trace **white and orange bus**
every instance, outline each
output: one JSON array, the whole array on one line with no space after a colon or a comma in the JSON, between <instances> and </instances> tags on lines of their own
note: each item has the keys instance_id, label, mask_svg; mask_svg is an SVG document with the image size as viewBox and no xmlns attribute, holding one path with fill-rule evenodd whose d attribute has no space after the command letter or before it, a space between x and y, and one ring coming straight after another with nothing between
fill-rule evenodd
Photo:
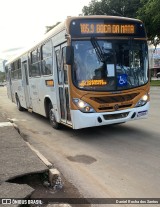
<instances>
[{"instance_id":1,"label":"white and orange bus","mask_svg":"<svg viewBox=\"0 0 160 207\"><path fill-rule=\"evenodd\" d=\"M5 67L7 80L8 95L13 102L16 102L19 110L27 109L34 112L49 118L52 127L57 128L62 124L69 126L75 129L127 122L128 121L135 120L147 117L149 108L149 93L150 89L149 80L147 39L144 26L140 20L128 18L111 16L83 16L79 17L68 17L65 22L58 25L45 35L44 38L27 51L7 62Z\"/></svg>"}]
</instances>

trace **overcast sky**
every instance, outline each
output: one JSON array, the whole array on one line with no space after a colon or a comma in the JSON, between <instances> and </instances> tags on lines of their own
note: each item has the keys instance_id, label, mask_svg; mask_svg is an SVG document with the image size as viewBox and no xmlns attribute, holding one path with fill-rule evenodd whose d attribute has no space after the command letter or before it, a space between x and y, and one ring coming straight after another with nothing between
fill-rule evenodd
<instances>
[{"instance_id":1,"label":"overcast sky","mask_svg":"<svg viewBox=\"0 0 160 207\"><path fill-rule=\"evenodd\" d=\"M6 58L6 56L13 54L17 51L13 50L16 48L22 48L26 47L38 39L44 34L45 30L45 26L53 25L59 21L63 21L67 16L77 16L82 13L83 6L88 5L91 0L1 0L0 3L1 8L0 15L0 58Z\"/></svg>"}]
</instances>

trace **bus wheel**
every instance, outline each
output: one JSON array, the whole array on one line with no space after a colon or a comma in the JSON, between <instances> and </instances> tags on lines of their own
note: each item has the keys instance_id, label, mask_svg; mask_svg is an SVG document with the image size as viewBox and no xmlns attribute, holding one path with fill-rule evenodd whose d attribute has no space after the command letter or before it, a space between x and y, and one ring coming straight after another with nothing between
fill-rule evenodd
<instances>
[{"instance_id":1,"label":"bus wheel","mask_svg":"<svg viewBox=\"0 0 160 207\"><path fill-rule=\"evenodd\" d=\"M49 107L49 118L51 126L55 129L59 129L60 127L60 125L56 120L53 110L52 104L50 104Z\"/></svg>"},{"instance_id":2,"label":"bus wheel","mask_svg":"<svg viewBox=\"0 0 160 207\"><path fill-rule=\"evenodd\" d=\"M23 111L23 107L21 106L20 101L17 94L16 95L16 99L17 107L19 111Z\"/></svg>"}]
</instances>

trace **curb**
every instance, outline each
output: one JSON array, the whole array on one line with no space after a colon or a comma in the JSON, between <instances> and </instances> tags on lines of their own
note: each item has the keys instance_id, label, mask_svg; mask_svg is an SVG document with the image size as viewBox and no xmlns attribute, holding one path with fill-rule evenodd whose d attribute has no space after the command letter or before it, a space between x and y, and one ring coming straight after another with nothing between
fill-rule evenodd
<instances>
[{"instance_id":1,"label":"curb","mask_svg":"<svg viewBox=\"0 0 160 207\"><path fill-rule=\"evenodd\" d=\"M23 139L24 141L27 145L39 158L48 168L49 178L49 183L47 183L55 189L53 190L60 189L64 186L63 185L62 180L60 174L60 172L55 168L54 167L52 164L53 163L50 163L46 157L45 157L36 149L28 142ZM47 207L72 207L71 205L67 204L48 204ZM21 133L18 126L12 121L14 120L8 119L11 127L12 125L18 132L22 138Z\"/></svg>"}]
</instances>

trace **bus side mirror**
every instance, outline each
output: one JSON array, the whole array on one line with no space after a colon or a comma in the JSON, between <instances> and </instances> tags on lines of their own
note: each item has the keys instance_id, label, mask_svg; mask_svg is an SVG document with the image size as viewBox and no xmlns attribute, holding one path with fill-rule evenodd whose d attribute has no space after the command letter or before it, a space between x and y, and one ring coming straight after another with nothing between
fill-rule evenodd
<instances>
[{"instance_id":1,"label":"bus side mirror","mask_svg":"<svg viewBox=\"0 0 160 207\"><path fill-rule=\"evenodd\" d=\"M66 64L71 65L73 64L74 60L74 50L73 46L67 46L66 49Z\"/></svg>"}]
</instances>

